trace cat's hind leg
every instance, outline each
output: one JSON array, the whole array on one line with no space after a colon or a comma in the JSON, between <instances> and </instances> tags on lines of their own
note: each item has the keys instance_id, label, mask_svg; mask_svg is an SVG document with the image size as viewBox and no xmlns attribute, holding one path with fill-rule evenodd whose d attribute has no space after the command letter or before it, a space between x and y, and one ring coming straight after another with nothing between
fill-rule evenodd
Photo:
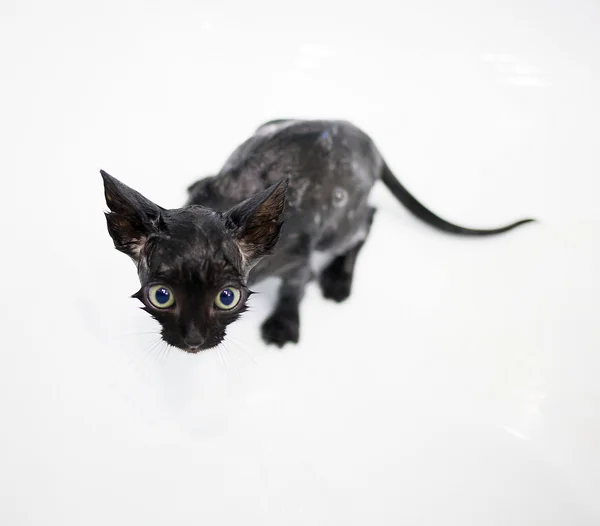
<instances>
[{"instance_id":1,"label":"cat's hind leg","mask_svg":"<svg viewBox=\"0 0 600 526\"><path fill-rule=\"evenodd\" d=\"M375 208L370 207L367 213L366 222L366 233L363 239L362 239L344 253L337 256L322 270L319 279L319 283L324 297L340 303L345 300L350 296L355 266L358 255L366 240L372 224L375 211Z\"/></svg>"}]
</instances>

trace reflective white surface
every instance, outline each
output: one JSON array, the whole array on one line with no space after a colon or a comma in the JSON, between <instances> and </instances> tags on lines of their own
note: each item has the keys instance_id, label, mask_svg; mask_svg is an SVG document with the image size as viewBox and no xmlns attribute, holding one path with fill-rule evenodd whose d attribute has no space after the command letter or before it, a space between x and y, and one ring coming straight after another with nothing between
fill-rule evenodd
<instances>
[{"instance_id":1,"label":"reflective white surface","mask_svg":"<svg viewBox=\"0 0 600 526\"><path fill-rule=\"evenodd\" d=\"M0 387L0 523L10 525L202 524L313 525L591 525L600 523L600 386L598 153L600 149L600 10L598 2L382 2L235 2L8 2L0 4L2 252ZM445 218L470 226L495 226L531 214L542 222L494 239L463 239L442 235L417 222L380 187L372 196L379 209L371 237L359 261L354 294L342 307L324 301L312 285L302 308L302 344L280 351L262 346L257 328L272 303L273 285L266 283L250 314L234 328L228 348L194 357L153 348L156 327L128 296L137 289L135 269L128 259L112 249L104 224L100 168L104 168L167 208L182 204L187 183L218 168L232 149L263 121L283 117L346 118L371 133L393 170L416 196Z\"/></svg>"}]
</instances>

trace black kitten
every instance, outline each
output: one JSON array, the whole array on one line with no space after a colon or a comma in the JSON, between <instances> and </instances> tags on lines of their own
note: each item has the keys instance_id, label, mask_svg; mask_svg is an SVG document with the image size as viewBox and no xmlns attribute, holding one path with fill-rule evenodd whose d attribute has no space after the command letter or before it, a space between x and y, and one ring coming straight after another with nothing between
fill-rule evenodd
<instances>
[{"instance_id":1,"label":"black kitten","mask_svg":"<svg viewBox=\"0 0 600 526\"><path fill-rule=\"evenodd\" d=\"M414 215L439 229L454 234L475 235L499 234L531 220L526 219L498 229L474 230L448 223L421 205L396 179L369 137L349 122L280 120L262 125L253 136L236 149L218 175L200 180L189 188L190 197L185 207L171 210L163 209L103 171L106 201L110 211L106 214L108 229L116 248L130 256L136 262L142 287L134 296L142 301L145 309L162 325L162 338L170 344L193 353L216 346L223 340L227 326L240 316L251 293L247 286L270 276L280 277L282 281L275 310L262 326L264 341L280 346L299 340L299 307L306 285L312 276L310 257L314 252L326 252L332 259L319 275L319 283L325 297L340 302L350 295L355 262L370 230L375 209L367 203L370 190L379 178Z\"/></svg>"}]
</instances>

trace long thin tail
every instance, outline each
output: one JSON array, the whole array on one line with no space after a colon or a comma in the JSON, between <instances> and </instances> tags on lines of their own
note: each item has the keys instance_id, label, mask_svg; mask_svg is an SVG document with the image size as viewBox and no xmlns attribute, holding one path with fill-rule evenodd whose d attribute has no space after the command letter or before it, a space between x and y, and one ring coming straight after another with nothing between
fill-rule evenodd
<instances>
[{"instance_id":1,"label":"long thin tail","mask_svg":"<svg viewBox=\"0 0 600 526\"><path fill-rule=\"evenodd\" d=\"M492 229L472 229L459 226L451 223L441 218L429 210L410 194L398 180L391 171L388 166L384 163L381 180L391 192L413 215L434 227L445 232L462 235L481 236L500 234L506 232L526 223L535 221L535 219L524 219L503 227Z\"/></svg>"}]
</instances>

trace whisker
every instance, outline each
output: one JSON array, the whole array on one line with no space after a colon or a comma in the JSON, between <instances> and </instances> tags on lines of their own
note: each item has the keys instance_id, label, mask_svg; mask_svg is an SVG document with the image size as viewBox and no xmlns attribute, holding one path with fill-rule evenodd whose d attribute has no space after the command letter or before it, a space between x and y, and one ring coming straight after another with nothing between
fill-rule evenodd
<instances>
[{"instance_id":1,"label":"whisker","mask_svg":"<svg viewBox=\"0 0 600 526\"><path fill-rule=\"evenodd\" d=\"M142 355L137 365L134 369L134 373L137 373L143 362L151 356L154 351L160 344L162 340L159 337L158 339L149 345L146 350L145 354Z\"/></svg>"},{"instance_id":2,"label":"whisker","mask_svg":"<svg viewBox=\"0 0 600 526\"><path fill-rule=\"evenodd\" d=\"M228 373L230 375L231 375L230 371L232 370L230 363L232 361L225 342L223 340L222 344L223 354L223 358L224 358L227 365Z\"/></svg>"},{"instance_id":3,"label":"whisker","mask_svg":"<svg viewBox=\"0 0 600 526\"><path fill-rule=\"evenodd\" d=\"M164 342L160 342L162 343L156 348L156 350L152 364L154 368L155 367L160 364L159 363L162 350L164 346Z\"/></svg>"},{"instance_id":4,"label":"whisker","mask_svg":"<svg viewBox=\"0 0 600 526\"><path fill-rule=\"evenodd\" d=\"M255 365L260 366L260 364L250 351L243 346L240 340L232 336L226 336L228 343L232 344L236 349L240 350L253 361Z\"/></svg>"},{"instance_id":5,"label":"whisker","mask_svg":"<svg viewBox=\"0 0 600 526\"><path fill-rule=\"evenodd\" d=\"M227 377L227 366L226 366L224 358L221 351L222 351L222 341L215 349L215 350L220 362L222 365L226 375Z\"/></svg>"},{"instance_id":6,"label":"whisker","mask_svg":"<svg viewBox=\"0 0 600 526\"><path fill-rule=\"evenodd\" d=\"M230 360L233 364L237 372L239 379L243 379L239 368L236 362L235 357L231 354L229 349L224 339L223 343L224 347L224 348Z\"/></svg>"},{"instance_id":7,"label":"whisker","mask_svg":"<svg viewBox=\"0 0 600 526\"><path fill-rule=\"evenodd\" d=\"M163 365L166 365L168 358L169 355L172 348L172 346L166 342L165 341L164 352L163 361Z\"/></svg>"},{"instance_id":8,"label":"whisker","mask_svg":"<svg viewBox=\"0 0 600 526\"><path fill-rule=\"evenodd\" d=\"M130 370L128 369L133 368L133 374L137 377L137 373L140 367L144 360L149 354L151 351L151 347L157 344L160 340L154 340L147 345L143 350L129 357L125 364L125 369ZM109 385L113 386L117 386L119 381L115 376Z\"/></svg>"},{"instance_id":9,"label":"whisker","mask_svg":"<svg viewBox=\"0 0 600 526\"><path fill-rule=\"evenodd\" d=\"M152 365L153 367L156 365L164 342L160 341L158 345L153 348L154 357L152 361Z\"/></svg>"},{"instance_id":10,"label":"whisker","mask_svg":"<svg viewBox=\"0 0 600 526\"><path fill-rule=\"evenodd\" d=\"M144 335L156 335L161 333L158 331L147 331L145 332L141 332L123 333L121 334L122 336L129 337Z\"/></svg>"}]
</instances>

